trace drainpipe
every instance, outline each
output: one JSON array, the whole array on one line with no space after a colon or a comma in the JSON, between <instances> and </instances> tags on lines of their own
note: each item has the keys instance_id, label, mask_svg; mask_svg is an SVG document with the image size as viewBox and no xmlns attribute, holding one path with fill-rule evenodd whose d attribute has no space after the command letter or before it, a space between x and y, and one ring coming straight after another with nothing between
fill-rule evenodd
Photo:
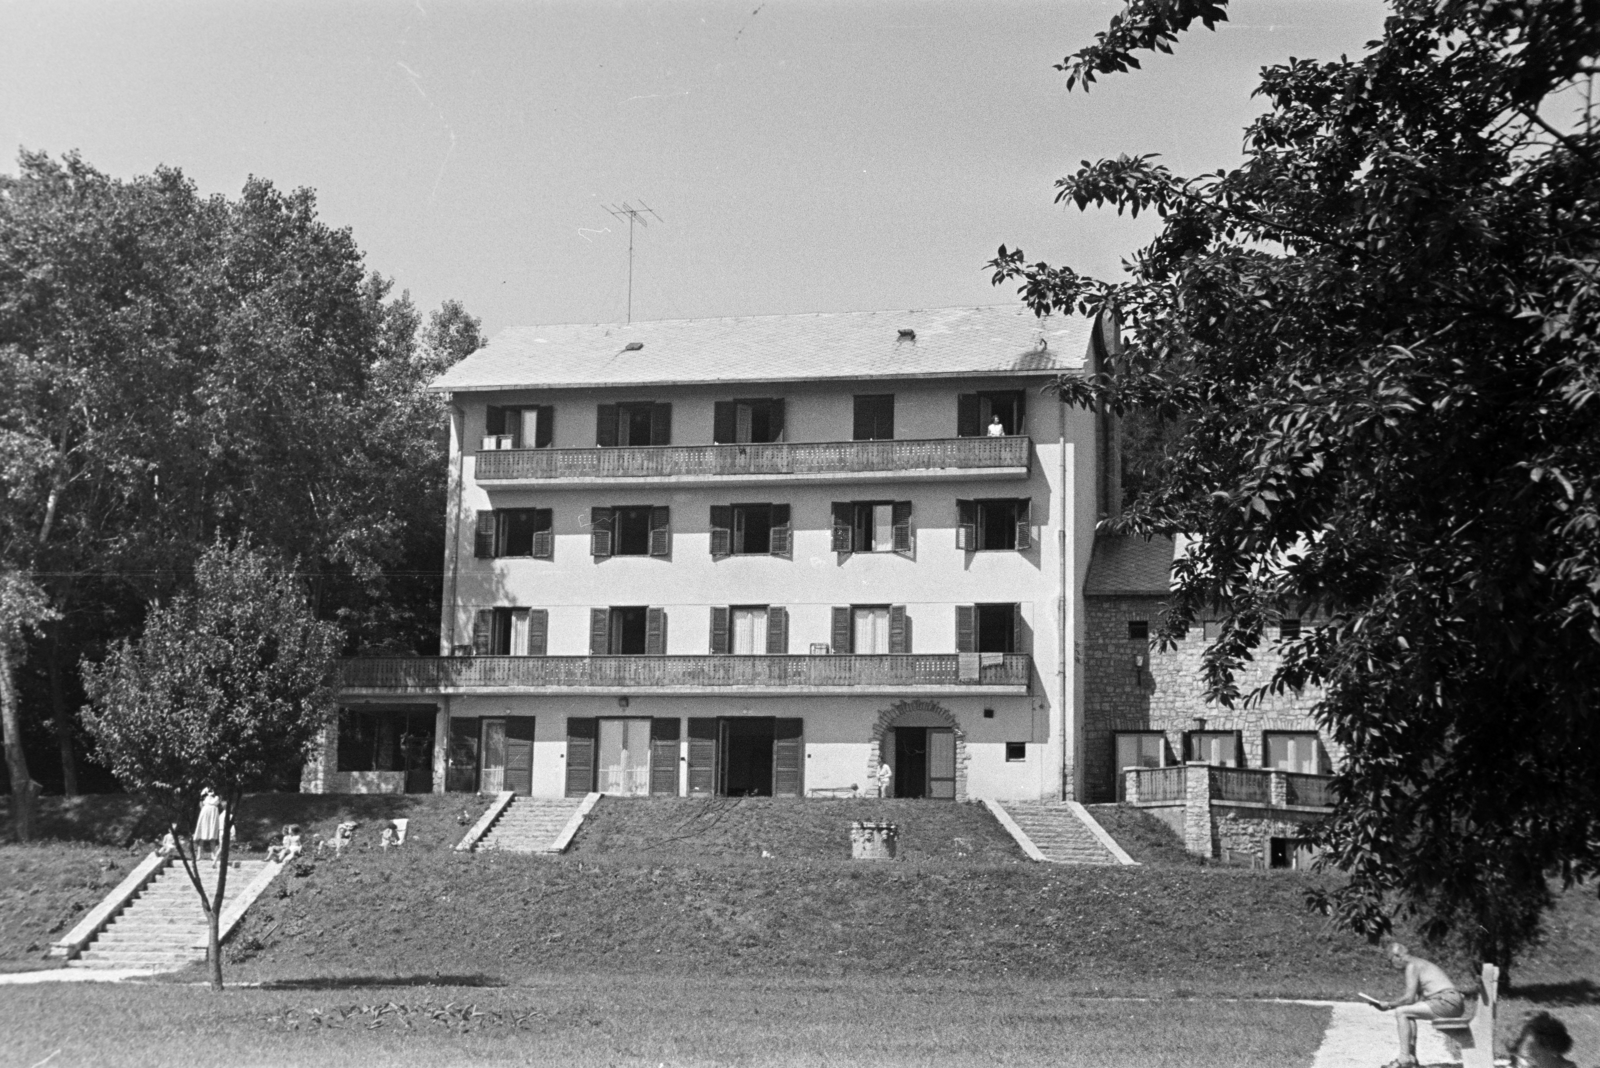
<instances>
[{"instance_id":1,"label":"drainpipe","mask_svg":"<svg viewBox=\"0 0 1600 1068\"><path fill-rule=\"evenodd\" d=\"M449 589L442 606L445 641L444 656L453 655L456 642L458 580L464 483L464 453L463 440L465 412L463 408L453 403L448 408L451 419L450 433L454 464L455 490L449 534L450 543L447 549L449 556Z\"/></svg>"},{"instance_id":2,"label":"drainpipe","mask_svg":"<svg viewBox=\"0 0 1600 1068\"><path fill-rule=\"evenodd\" d=\"M1067 479L1067 405L1058 398L1059 464L1058 494L1060 498L1060 524L1058 534L1059 578L1058 603L1058 632L1060 644L1058 663L1059 702L1063 742L1060 793L1061 800L1071 800L1071 769L1075 766L1076 742L1073 731L1072 712L1068 702L1069 677L1068 670L1069 658L1073 652L1073 644L1068 628L1068 561L1069 527L1073 514Z\"/></svg>"}]
</instances>

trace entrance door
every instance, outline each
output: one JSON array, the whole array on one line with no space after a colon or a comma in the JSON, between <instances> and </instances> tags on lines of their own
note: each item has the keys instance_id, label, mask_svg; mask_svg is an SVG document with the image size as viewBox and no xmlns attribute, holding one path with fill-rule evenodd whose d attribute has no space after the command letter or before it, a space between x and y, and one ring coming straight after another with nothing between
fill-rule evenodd
<instances>
[{"instance_id":1,"label":"entrance door","mask_svg":"<svg viewBox=\"0 0 1600 1068\"><path fill-rule=\"evenodd\" d=\"M483 764L480 779L480 793L498 793L505 790L506 750L506 721L502 719L485 719L483 723Z\"/></svg>"},{"instance_id":2,"label":"entrance door","mask_svg":"<svg viewBox=\"0 0 1600 1068\"><path fill-rule=\"evenodd\" d=\"M897 798L922 798L928 796L928 728L898 727L895 731L895 763L892 791Z\"/></svg>"},{"instance_id":3,"label":"entrance door","mask_svg":"<svg viewBox=\"0 0 1600 1068\"><path fill-rule=\"evenodd\" d=\"M600 719L599 728L598 790L612 796L648 796L650 792L651 719L645 718L612 719Z\"/></svg>"},{"instance_id":4,"label":"entrance door","mask_svg":"<svg viewBox=\"0 0 1600 1068\"><path fill-rule=\"evenodd\" d=\"M721 795L731 797L773 796L773 751L775 720L769 717L722 718L720 730Z\"/></svg>"},{"instance_id":5,"label":"entrance door","mask_svg":"<svg viewBox=\"0 0 1600 1068\"><path fill-rule=\"evenodd\" d=\"M531 717L514 717L504 721L505 741L505 763L502 789L524 796L531 794L535 719Z\"/></svg>"},{"instance_id":6,"label":"entrance door","mask_svg":"<svg viewBox=\"0 0 1600 1068\"><path fill-rule=\"evenodd\" d=\"M933 799L953 800L955 796L955 750L953 730L945 728L928 728L927 732L928 772L928 787L926 796Z\"/></svg>"}]
</instances>

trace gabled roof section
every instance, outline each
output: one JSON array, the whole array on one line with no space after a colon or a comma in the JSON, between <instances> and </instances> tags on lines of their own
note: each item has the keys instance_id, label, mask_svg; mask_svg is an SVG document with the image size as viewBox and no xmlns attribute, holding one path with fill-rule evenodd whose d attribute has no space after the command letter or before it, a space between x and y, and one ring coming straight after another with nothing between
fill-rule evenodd
<instances>
[{"instance_id":1,"label":"gabled roof section","mask_svg":"<svg viewBox=\"0 0 1600 1068\"><path fill-rule=\"evenodd\" d=\"M1171 590L1171 569L1175 553L1174 538L1160 536L1147 540L1141 537L1116 535L1096 535L1084 588L1085 596L1131 596L1168 595Z\"/></svg>"},{"instance_id":2,"label":"gabled roof section","mask_svg":"<svg viewBox=\"0 0 1600 1068\"><path fill-rule=\"evenodd\" d=\"M830 313L509 328L435 379L429 388L450 392L835 379L894 379L980 375L1044 375L1078 371L1084 366L1093 321L1078 315L1039 319L1022 304L929 310Z\"/></svg>"}]
</instances>

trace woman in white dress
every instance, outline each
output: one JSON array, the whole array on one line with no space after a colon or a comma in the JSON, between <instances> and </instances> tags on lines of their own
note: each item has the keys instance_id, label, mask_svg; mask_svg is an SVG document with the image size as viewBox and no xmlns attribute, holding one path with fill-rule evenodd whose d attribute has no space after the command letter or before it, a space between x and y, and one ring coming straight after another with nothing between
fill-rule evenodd
<instances>
[{"instance_id":1,"label":"woman in white dress","mask_svg":"<svg viewBox=\"0 0 1600 1068\"><path fill-rule=\"evenodd\" d=\"M211 853L211 863L215 865L219 849L222 822L219 796L207 787L202 794L199 816L194 830L193 839L197 862L205 857L208 847Z\"/></svg>"}]
</instances>

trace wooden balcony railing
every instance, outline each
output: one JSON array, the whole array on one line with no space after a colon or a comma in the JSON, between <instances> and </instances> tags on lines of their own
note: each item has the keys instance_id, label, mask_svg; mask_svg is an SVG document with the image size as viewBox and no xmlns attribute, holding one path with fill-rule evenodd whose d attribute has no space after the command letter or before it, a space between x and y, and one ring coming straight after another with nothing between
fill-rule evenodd
<instances>
[{"instance_id":1,"label":"wooden balcony railing","mask_svg":"<svg viewBox=\"0 0 1600 1068\"><path fill-rule=\"evenodd\" d=\"M679 692L848 690L917 691L987 688L1026 693L1031 671L1030 656L1006 654L1000 663L982 666L976 679L960 677L957 654L908 654L904 655L644 656L549 656L545 657L355 658L342 662L341 691L350 692L412 694L484 691L666 690Z\"/></svg>"},{"instance_id":2,"label":"wooden balcony railing","mask_svg":"<svg viewBox=\"0 0 1600 1068\"><path fill-rule=\"evenodd\" d=\"M1123 768L1123 795L1126 800L1139 804L1182 804L1188 800L1189 774L1200 774L1206 778L1205 803L1216 802L1278 807L1331 808L1334 802L1331 786L1332 776L1289 772L1272 769L1232 768L1194 764L1155 768Z\"/></svg>"},{"instance_id":3,"label":"wooden balcony railing","mask_svg":"<svg viewBox=\"0 0 1600 1068\"><path fill-rule=\"evenodd\" d=\"M1210 797L1219 800L1261 804L1272 803L1271 774L1270 770L1219 767L1211 767L1210 772Z\"/></svg>"},{"instance_id":4,"label":"wooden balcony railing","mask_svg":"<svg viewBox=\"0 0 1600 1068\"><path fill-rule=\"evenodd\" d=\"M1331 776L1300 773L1284 773L1286 788L1287 804L1291 805L1311 807L1333 807L1334 797L1331 785Z\"/></svg>"},{"instance_id":5,"label":"wooden balcony railing","mask_svg":"<svg viewBox=\"0 0 1600 1068\"><path fill-rule=\"evenodd\" d=\"M618 447L614 448L493 450L476 453L476 478L482 482L642 479L676 481L744 476L782 478L813 476L832 477L879 473L900 475L1018 470L1025 475L1030 465L1031 439L1024 436L908 440Z\"/></svg>"}]
</instances>

